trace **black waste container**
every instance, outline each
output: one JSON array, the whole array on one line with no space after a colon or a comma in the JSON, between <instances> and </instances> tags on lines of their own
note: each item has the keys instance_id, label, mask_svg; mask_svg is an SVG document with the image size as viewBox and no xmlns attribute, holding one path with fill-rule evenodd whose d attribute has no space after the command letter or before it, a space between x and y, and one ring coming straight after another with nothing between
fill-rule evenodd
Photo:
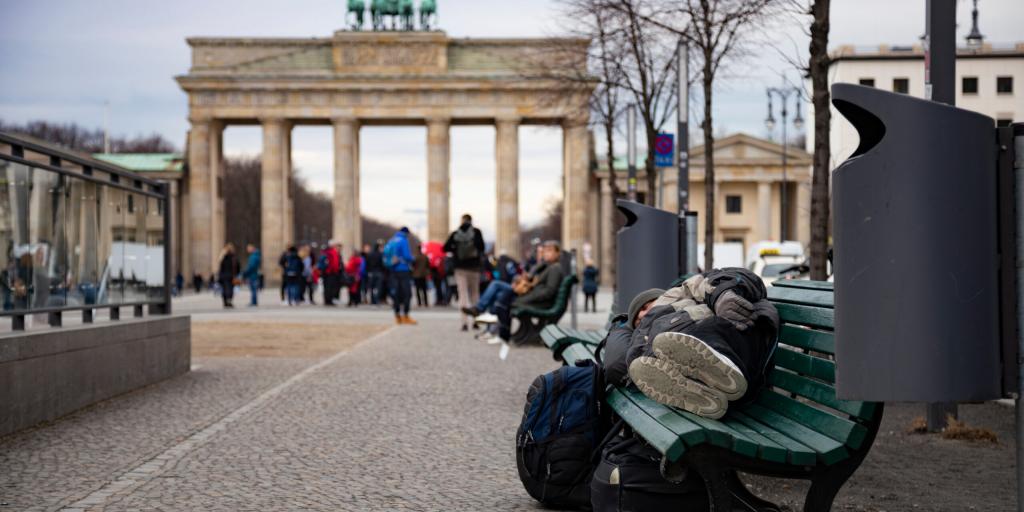
<instances>
[{"instance_id":1,"label":"black waste container","mask_svg":"<svg viewBox=\"0 0 1024 512\"><path fill-rule=\"evenodd\" d=\"M616 206L626 218L625 226L617 232L616 286L615 313L625 313L632 298L642 291L652 288L666 288L679 274L678 217L672 213L628 200L618 200Z\"/></svg>"},{"instance_id":2,"label":"black waste container","mask_svg":"<svg viewBox=\"0 0 1024 512\"><path fill-rule=\"evenodd\" d=\"M991 118L958 108L862 86L838 84L833 87L833 103L860 133L860 147L833 172L836 381L839 398L860 400L934 402L973 401L998 398L1001 393L999 322L995 124Z\"/></svg>"}]
</instances>

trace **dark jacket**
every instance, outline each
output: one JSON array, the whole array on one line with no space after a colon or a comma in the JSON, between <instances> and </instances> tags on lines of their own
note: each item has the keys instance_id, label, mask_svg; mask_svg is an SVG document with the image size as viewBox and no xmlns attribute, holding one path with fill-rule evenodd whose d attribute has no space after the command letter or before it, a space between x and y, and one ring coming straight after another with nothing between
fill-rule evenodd
<instances>
[{"instance_id":1,"label":"dark jacket","mask_svg":"<svg viewBox=\"0 0 1024 512\"><path fill-rule=\"evenodd\" d=\"M482 258L485 252L485 246L481 231L468 223L464 223L458 229L450 234L443 247L444 252L453 254L455 256L454 269L475 270L480 270ZM459 231L466 232L471 229L473 236L473 244L477 251L477 257L460 260L458 259L456 242L454 238Z\"/></svg>"},{"instance_id":2,"label":"dark jacket","mask_svg":"<svg viewBox=\"0 0 1024 512\"><path fill-rule=\"evenodd\" d=\"M604 346L600 355L604 366L606 382L618 386L625 386L629 384L628 369L626 361L633 331L627 323L627 315L621 314L612 319L610 328L604 342Z\"/></svg>"},{"instance_id":3,"label":"dark jacket","mask_svg":"<svg viewBox=\"0 0 1024 512\"><path fill-rule=\"evenodd\" d=\"M383 272L385 269L383 259L383 253L375 246L374 249L366 256L366 272Z\"/></svg>"},{"instance_id":4,"label":"dark jacket","mask_svg":"<svg viewBox=\"0 0 1024 512\"><path fill-rule=\"evenodd\" d=\"M423 279L429 277L429 260L427 256L421 252L415 255L412 270L412 277L416 279Z\"/></svg>"},{"instance_id":5,"label":"dark jacket","mask_svg":"<svg viewBox=\"0 0 1024 512\"><path fill-rule=\"evenodd\" d=\"M586 294L595 294L598 290L598 281L599 271L594 265L589 265L584 268L583 275L582 291Z\"/></svg>"},{"instance_id":6,"label":"dark jacket","mask_svg":"<svg viewBox=\"0 0 1024 512\"><path fill-rule=\"evenodd\" d=\"M513 302L513 307L524 308L544 309L553 305L564 276L560 263L556 263L550 264L541 264L544 266L538 269L536 276L538 283L527 293L516 298Z\"/></svg>"},{"instance_id":7,"label":"dark jacket","mask_svg":"<svg viewBox=\"0 0 1024 512\"><path fill-rule=\"evenodd\" d=\"M231 283L235 277L239 275L240 271L240 264L237 256L233 253L226 253L220 260L217 279L222 283Z\"/></svg>"}]
</instances>

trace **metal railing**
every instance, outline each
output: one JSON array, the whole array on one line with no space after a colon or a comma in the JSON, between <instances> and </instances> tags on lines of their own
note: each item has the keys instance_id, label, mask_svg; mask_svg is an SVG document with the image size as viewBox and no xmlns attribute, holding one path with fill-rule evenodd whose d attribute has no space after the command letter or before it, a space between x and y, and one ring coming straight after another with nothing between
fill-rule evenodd
<instances>
[{"instance_id":1,"label":"metal railing","mask_svg":"<svg viewBox=\"0 0 1024 512\"><path fill-rule=\"evenodd\" d=\"M121 308L131 307L136 318L142 316L145 308L152 314L170 314L171 304L169 185L143 177L116 166L21 136L0 133L0 316L11 317L13 331L25 330L26 316L46 315L49 326L60 327L64 312L81 311L83 323L91 323L97 310L109 309L110 320L119 320Z\"/></svg>"}]
</instances>

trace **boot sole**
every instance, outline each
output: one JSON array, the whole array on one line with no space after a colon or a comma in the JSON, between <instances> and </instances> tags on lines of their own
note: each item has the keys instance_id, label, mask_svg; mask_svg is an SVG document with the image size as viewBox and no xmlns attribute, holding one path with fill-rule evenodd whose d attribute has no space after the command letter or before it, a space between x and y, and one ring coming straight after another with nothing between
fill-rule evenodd
<instances>
[{"instance_id":1,"label":"boot sole","mask_svg":"<svg viewBox=\"0 0 1024 512\"><path fill-rule=\"evenodd\" d=\"M688 378L683 374L679 365L669 361L646 356L638 358L631 363L628 372L631 379L643 393L657 402L679 408L700 416L715 419L721 418L726 412L728 403L722 394L699 382Z\"/></svg>"},{"instance_id":2,"label":"boot sole","mask_svg":"<svg viewBox=\"0 0 1024 512\"><path fill-rule=\"evenodd\" d=\"M698 380L724 394L727 400L735 400L741 398L747 391L747 381L741 372L725 361L710 347L695 337L683 333L667 332L656 335L652 345L654 354L659 358L676 363L685 377Z\"/></svg>"}]
</instances>

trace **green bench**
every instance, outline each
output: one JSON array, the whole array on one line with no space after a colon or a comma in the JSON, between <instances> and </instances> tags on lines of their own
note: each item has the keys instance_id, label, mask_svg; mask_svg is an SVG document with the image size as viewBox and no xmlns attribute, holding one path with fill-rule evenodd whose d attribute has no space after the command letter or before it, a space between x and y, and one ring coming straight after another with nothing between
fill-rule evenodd
<instances>
[{"instance_id":1,"label":"green bench","mask_svg":"<svg viewBox=\"0 0 1024 512\"><path fill-rule=\"evenodd\" d=\"M608 329L602 329L590 330L566 328L554 324L546 326L542 329L540 335L543 342L546 346L552 350L553 356L556 360L561 360L561 354L564 349L576 343L583 343L595 346L599 344L608 333Z\"/></svg>"},{"instance_id":2,"label":"green bench","mask_svg":"<svg viewBox=\"0 0 1024 512\"><path fill-rule=\"evenodd\" d=\"M557 324L568 308L573 286L578 282L578 278L571 274L563 278L552 306L543 309L533 308L523 308L513 307L511 313L512 317L518 319L519 325L517 329L512 335L510 341L518 345L542 341L540 334L541 330L547 326Z\"/></svg>"},{"instance_id":3,"label":"green bench","mask_svg":"<svg viewBox=\"0 0 1024 512\"><path fill-rule=\"evenodd\" d=\"M720 420L710 420L652 401L635 388L609 387L607 402L630 428L662 453L662 472L668 477L679 475L688 468L698 472L706 482L714 510L732 511L734 506L760 511L778 508L751 495L739 480L736 471L782 478L811 480L811 485L803 507L804 512L828 511L841 487L860 465L875 439L883 413L883 403L838 400L835 391L833 283L805 281L778 281L769 290L769 298L777 308L782 324L769 386L753 404L732 409ZM570 363L582 359L593 359L596 346L584 341L578 341L562 348L562 360Z\"/></svg>"}]
</instances>

